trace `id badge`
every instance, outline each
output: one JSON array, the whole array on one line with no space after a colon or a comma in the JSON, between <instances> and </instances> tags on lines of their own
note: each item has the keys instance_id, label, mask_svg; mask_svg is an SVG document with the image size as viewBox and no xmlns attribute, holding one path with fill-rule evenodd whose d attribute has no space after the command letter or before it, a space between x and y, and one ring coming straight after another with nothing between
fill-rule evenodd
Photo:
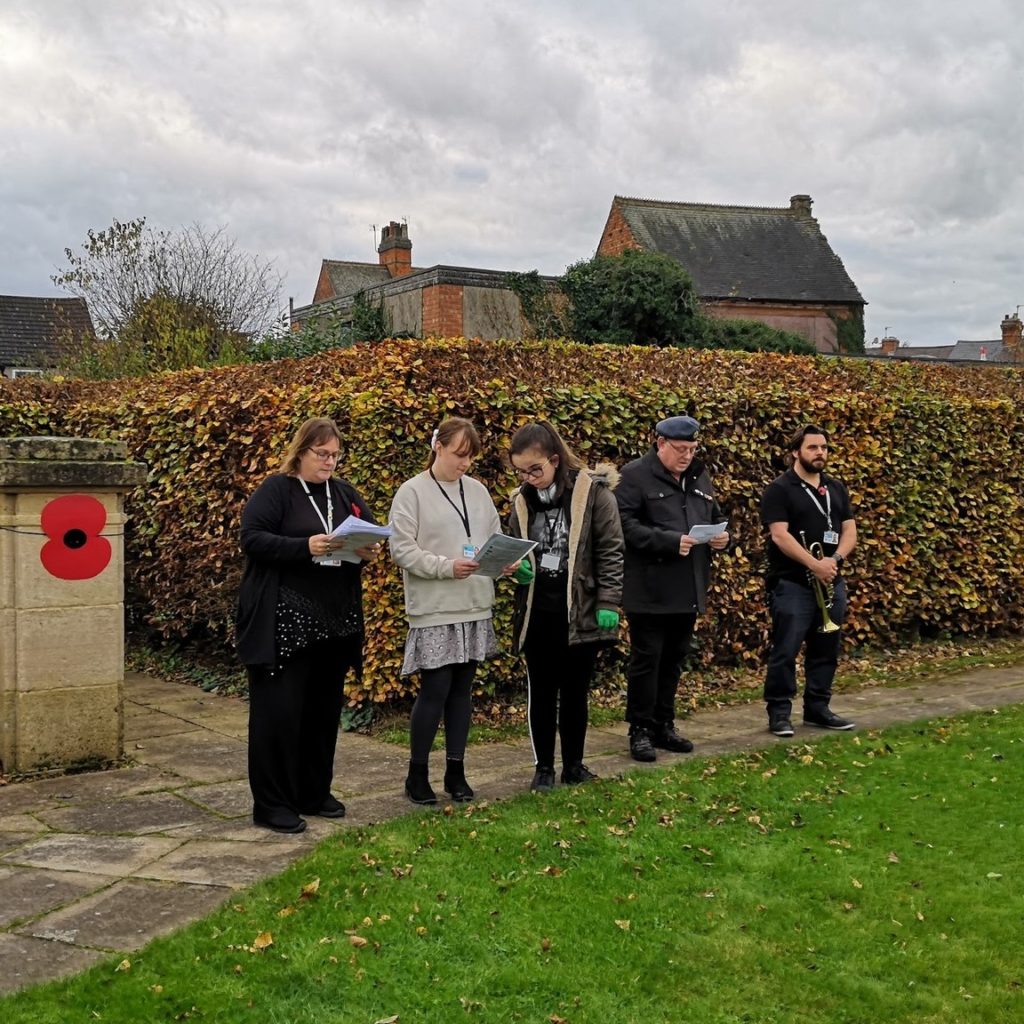
<instances>
[{"instance_id":1,"label":"id badge","mask_svg":"<svg viewBox=\"0 0 1024 1024\"><path fill-rule=\"evenodd\" d=\"M329 556L319 556L313 560L318 564L316 565L328 567L339 567L343 564L340 558Z\"/></svg>"},{"instance_id":2,"label":"id badge","mask_svg":"<svg viewBox=\"0 0 1024 1024\"><path fill-rule=\"evenodd\" d=\"M824 531L823 538L823 543L827 545L838 545L839 541L839 534L833 530Z\"/></svg>"},{"instance_id":3,"label":"id badge","mask_svg":"<svg viewBox=\"0 0 1024 1024\"><path fill-rule=\"evenodd\" d=\"M478 549L473 545L468 543L463 545L462 552L462 557L469 560L475 560Z\"/></svg>"},{"instance_id":4,"label":"id badge","mask_svg":"<svg viewBox=\"0 0 1024 1024\"><path fill-rule=\"evenodd\" d=\"M560 558L558 554L550 552L545 552L541 558L540 565L542 569L549 571L557 572L560 567Z\"/></svg>"}]
</instances>

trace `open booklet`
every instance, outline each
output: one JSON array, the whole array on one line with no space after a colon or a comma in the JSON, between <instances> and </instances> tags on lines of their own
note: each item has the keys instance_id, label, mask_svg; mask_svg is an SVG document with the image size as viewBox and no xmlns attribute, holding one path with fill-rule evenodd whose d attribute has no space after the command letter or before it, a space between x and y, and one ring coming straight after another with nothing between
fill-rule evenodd
<instances>
[{"instance_id":1,"label":"open booklet","mask_svg":"<svg viewBox=\"0 0 1024 1024\"><path fill-rule=\"evenodd\" d=\"M386 525L377 525L350 514L330 535L334 546L331 553L314 557L313 561L320 565L337 565L341 562L359 563L362 559L354 552L358 549L366 548L387 539L391 534L391 528Z\"/></svg>"},{"instance_id":2,"label":"open booklet","mask_svg":"<svg viewBox=\"0 0 1024 1024\"><path fill-rule=\"evenodd\" d=\"M494 533L477 552L475 559L480 565L472 574L493 577L500 576L504 568L522 559L536 546L536 542Z\"/></svg>"},{"instance_id":3,"label":"open booklet","mask_svg":"<svg viewBox=\"0 0 1024 1024\"><path fill-rule=\"evenodd\" d=\"M725 532L729 523L727 521L719 524L699 524L692 527L688 535L693 538L696 543L705 543L712 538Z\"/></svg>"}]
</instances>

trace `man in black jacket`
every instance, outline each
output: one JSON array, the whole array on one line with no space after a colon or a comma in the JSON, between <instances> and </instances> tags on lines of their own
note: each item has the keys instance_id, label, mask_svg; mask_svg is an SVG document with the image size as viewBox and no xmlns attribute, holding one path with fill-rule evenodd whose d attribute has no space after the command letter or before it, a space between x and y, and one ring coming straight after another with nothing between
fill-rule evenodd
<instances>
[{"instance_id":1,"label":"man in black jacket","mask_svg":"<svg viewBox=\"0 0 1024 1024\"><path fill-rule=\"evenodd\" d=\"M722 550L730 543L727 530L693 530L725 523L704 463L696 458L699 423L690 416L674 416L657 423L655 443L647 454L624 467L616 493L625 541L623 606L628 620L631 650L627 679L627 720L630 724L630 754L636 761L656 761L656 748L689 753L694 745L675 731L675 699L682 663L691 642L697 614L705 610L710 573L710 549Z\"/></svg>"}]
</instances>

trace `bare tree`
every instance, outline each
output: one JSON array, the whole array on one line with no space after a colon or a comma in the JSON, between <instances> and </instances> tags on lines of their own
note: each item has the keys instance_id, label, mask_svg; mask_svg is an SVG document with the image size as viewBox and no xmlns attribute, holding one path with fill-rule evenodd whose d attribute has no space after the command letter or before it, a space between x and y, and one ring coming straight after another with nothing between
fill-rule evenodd
<instances>
[{"instance_id":1,"label":"bare tree","mask_svg":"<svg viewBox=\"0 0 1024 1024\"><path fill-rule=\"evenodd\" d=\"M197 223L174 231L159 231L149 228L144 217L123 223L115 220L110 228L97 232L90 229L81 252L65 249L67 266L51 278L57 285L87 301L99 333L106 338L116 338L134 322L154 297L179 307L188 318L200 313L222 331L257 339L271 332L280 319L282 279L271 262L241 251L223 227L210 231Z\"/></svg>"}]
</instances>

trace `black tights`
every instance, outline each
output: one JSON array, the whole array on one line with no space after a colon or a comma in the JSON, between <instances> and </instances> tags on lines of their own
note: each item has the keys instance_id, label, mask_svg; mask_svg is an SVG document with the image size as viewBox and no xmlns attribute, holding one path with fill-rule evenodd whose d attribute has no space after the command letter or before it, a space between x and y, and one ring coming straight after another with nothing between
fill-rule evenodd
<instances>
[{"instance_id":1,"label":"black tights","mask_svg":"<svg viewBox=\"0 0 1024 1024\"><path fill-rule=\"evenodd\" d=\"M436 669L420 670L421 687L410 716L411 763L426 765L442 716L444 720L447 757L453 760L463 760L470 725L472 709L472 686L477 666L476 660L464 663L447 665Z\"/></svg>"}]
</instances>

